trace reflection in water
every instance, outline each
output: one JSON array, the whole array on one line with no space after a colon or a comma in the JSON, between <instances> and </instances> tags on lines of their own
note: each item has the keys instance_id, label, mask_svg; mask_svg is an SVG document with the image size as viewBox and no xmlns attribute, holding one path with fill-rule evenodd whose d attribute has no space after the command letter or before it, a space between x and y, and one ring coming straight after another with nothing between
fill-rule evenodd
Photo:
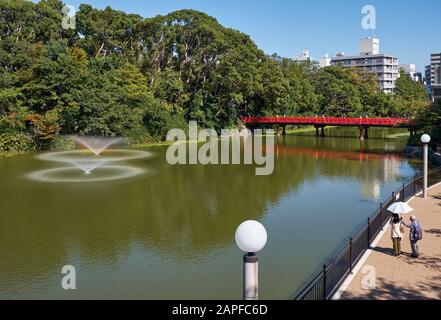
<instances>
[{"instance_id":1,"label":"reflection in water","mask_svg":"<svg viewBox=\"0 0 441 320\"><path fill-rule=\"evenodd\" d=\"M48 169L30 173L26 177L31 180L48 183L81 183L104 182L113 181L115 180L131 178L145 173L144 169L127 166L108 165L104 166L101 163L91 170L79 171L77 167L64 167Z\"/></svg>"},{"instance_id":2,"label":"reflection in water","mask_svg":"<svg viewBox=\"0 0 441 320\"><path fill-rule=\"evenodd\" d=\"M361 222L371 213L376 204L402 181L413 175L417 169L392 151L400 151L404 143L372 140L361 143L355 139L317 139L313 137L288 137L277 140L275 170L272 176L256 176L254 166L169 166L165 161L165 149L154 149L158 157L133 161L133 165L140 168L154 168L156 175L105 183L83 184L48 184L21 179L26 172L55 168L29 155L0 160L0 220L0 297L64 297L59 285L61 266L73 263L79 271L83 291L79 290L73 297L194 298L240 298L240 255L234 244L234 231L241 222L248 219L263 221L269 230L269 248L261 254L265 262L262 268L262 295L267 298L286 298L336 246ZM282 254L287 264L291 263L289 270L278 264ZM323 234L321 224L334 227ZM356 212L348 212L347 207L358 208ZM388 145L388 154L379 153ZM361 204L359 198L370 201Z\"/></svg>"},{"instance_id":3,"label":"reflection in water","mask_svg":"<svg viewBox=\"0 0 441 320\"><path fill-rule=\"evenodd\" d=\"M278 156L282 154L295 155L300 154L304 154L316 159L322 158L323 159L336 159L355 160L362 161L390 159L395 159L399 160L403 158L399 155L395 154L380 154L372 153L348 151L349 152L342 151L328 150L324 150L312 148L296 147L291 147L283 145L277 145L275 148L275 154Z\"/></svg>"}]
</instances>

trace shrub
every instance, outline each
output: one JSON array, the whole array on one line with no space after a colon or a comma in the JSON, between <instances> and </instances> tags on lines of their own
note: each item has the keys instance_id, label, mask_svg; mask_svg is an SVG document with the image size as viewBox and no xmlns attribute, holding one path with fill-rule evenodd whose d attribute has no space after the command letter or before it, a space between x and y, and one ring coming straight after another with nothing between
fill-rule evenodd
<instances>
[{"instance_id":1,"label":"shrub","mask_svg":"<svg viewBox=\"0 0 441 320\"><path fill-rule=\"evenodd\" d=\"M13 152L29 151L33 151L37 150L36 145L34 138L30 135L23 133L4 133L0 135L0 151Z\"/></svg>"},{"instance_id":2,"label":"shrub","mask_svg":"<svg viewBox=\"0 0 441 320\"><path fill-rule=\"evenodd\" d=\"M122 132L122 137L124 137L129 144L134 144L149 143L156 142L157 139L154 139L149 133L147 129L141 126L137 126L137 127Z\"/></svg>"},{"instance_id":3,"label":"shrub","mask_svg":"<svg viewBox=\"0 0 441 320\"><path fill-rule=\"evenodd\" d=\"M57 135L50 141L49 145L49 149L52 150L57 151L61 151L74 150L76 147L76 143L72 140L59 135Z\"/></svg>"}]
</instances>

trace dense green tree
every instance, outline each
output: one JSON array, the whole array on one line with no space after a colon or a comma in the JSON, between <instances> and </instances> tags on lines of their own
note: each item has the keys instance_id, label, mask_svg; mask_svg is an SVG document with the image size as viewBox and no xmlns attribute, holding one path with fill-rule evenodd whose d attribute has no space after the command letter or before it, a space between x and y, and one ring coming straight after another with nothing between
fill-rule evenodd
<instances>
[{"instance_id":1,"label":"dense green tree","mask_svg":"<svg viewBox=\"0 0 441 320\"><path fill-rule=\"evenodd\" d=\"M432 144L437 144L441 143L441 101L437 101L428 107L422 108L417 112L416 121L419 125L417 134L410 138L410 143L416 145L421 145L420 139L421 135L426 134L430 134L432 139Z\"/></svg>"},{"instance_id":2,"label":"dense green tree","mask_svg":"<svg viewBox=\"0 0 441 320\"><path fill-rule=\"evenodd\" d=\"M274 61L266 60L263 64L261 72L262 82L261 90L260 92L262 100L264 104L264 115L282 115L289 114L287 111L289 92L290 90L289 81L285 78L281 69Z\"/></svg>"},{"instance_id":3,"label":"dense green tree","mask_svg":"<svg viewBox=\"0 0 441 320\"><path fill-rule=\"evenodd\" d=\"M401 68L400 73L400 77L397 79L395 92L396 96L402 98L403 100L418 101L423 101L428 99L428 95L427 91L425 87L421 82L415 81L405 74Z\"/></svg>"},{"instance_id":4,"label":"dense green tree","mask_svg":"<svg viewBox=\"0 0 441 320\"><path fill-rule=\"evenodd\" d=\"M399 79L397 80L395 94L395 101L398 109L398 113L408 116L412 116L416 115L419 111L428 107L429 103L427 90L424 85L420 82L415 81L410 78L410 76L406 75L403 70L401 70Z\"/></svg>"},{"instance_id":5,"label":"dense green tree","mask_svg":"<svg viewBox=\"0 0 441 320\"><path fill-rule=\"evenodd\" d=\"M77 33L82 36L78 41L80 45L87 51L90 56L96 57L100 56L105 57L109 55L117 55L125 60L133 62L134 57L134 47L140 42L135 36L134 29L142 20L141 16L130 14L126 14L120 11L113 10L109 6L103 10L94 9L89 5L81 4L79 10L76 16L77 26Z\"/></svg>"},{"instance_id":6,"label":"dense green tree","mask_svg":"<svg viewBox=\"0 0 441 320\"><path fill-rule=\"evenodd\" d=\"M318 96L318 100L320 111L320 115L335 116L351 116L362 115L363 108L361 96L359 91L355 84L351 81L352 74L351 70L338 66L334 67L327 67L315 74L313 79L315 90Z\"/></svg>"},{"instance_id":7,"label":"dense green tree","mask_svg":"<svg viewBox=\"0 0 441 320\"><path fill-rule=\"evenodd\" d=\"M189 99L189 94L185 91L184 84L178 72L170 68L166 68L163 72L158 73L153 80L152 90L157 98L161 100L165 101L173 106L175 112L182 112L187 104ZM147 82L145 80L144 86Z\"/></svg>"},{"instance_id":8,"label":"dense green tree","mask_svg":"<svg viewBox=\"0 0 441 320\"><path fill-rule=\"evenodd\" d=\"M76 30L62 28L64 4L58 0L47 0L36 3L22 0L2 0L0 4L0 134L8 134L6 141L26 140L23 146L34 140L37 147L44 148L59 134L79 134L129 137L138 142L163 139L170 128L184 128L189 120L196 120L204 127L219 129L239 126L242 116L267 115L408 116L427 106L427 99L421 85L401 77L395 95L386 95L378 90L376 82L371 75L340 67L319 68L315 63L301 63L275 55L267 57L247 35L219 24L215 18L193 10L180 10L167 15L144 19L139 16L107 8L100 10L83 4L76 13Z\"/></svg>"},{"instance_id":9,"label":"dense green tree","mask_svg":"<svg viewBox=\"0 0 441 320\"><path fill-rule=\"evenodd\" d=\"M309 67L303 63L297 63L287 59L282 59L281 62L283 70L284 76L289 82L289 94L288 101L286 105L285 115L292 115L299 114L312 115L319 114L318 98L315 92L309 75L310 73Z\"/></svg>"}]
</instances>

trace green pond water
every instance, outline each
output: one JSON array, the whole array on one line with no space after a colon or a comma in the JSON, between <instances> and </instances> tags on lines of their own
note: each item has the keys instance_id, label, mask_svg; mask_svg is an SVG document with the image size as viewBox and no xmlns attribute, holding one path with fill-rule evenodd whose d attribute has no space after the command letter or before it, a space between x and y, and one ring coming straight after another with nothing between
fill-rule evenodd
<instances>
[{"instance_id":1,"label":"green pond water","mask_svg":"<svg viewBox=\"0 0 441 320\"><path fill-rule=\"evenodd\" d=\"M353 232L357 230L383 201L404 182L420 171L420 163L405 158L400 154L407 141L398 130L371 130L369 141L360 142L357 138L358 130L337 128L329 131L325 139L306 134L276 139L274 174L267 176L255 176L255 166L242 165L204 166L200 165L170 166L165 159L166 146L147 149L153 157L125 161L124 165L142 169L144 173L118 180L84 183L38 181L29 179L30 173L60 168L62 164L38 159L36 154L26 154L8 158L0 158L0 299L36 298L77 299L240 299L242 295L242 255L234 241L235 230L242 221L250 219L261 221L268 230L268 244L260 254L260 298L265 299L286 299L300 287ZM68 291L61 289L62 269L66 264L76 267L77 290ZM54 172L55 177L62 176L62 172Z\"/></svg>"}]
</instances>

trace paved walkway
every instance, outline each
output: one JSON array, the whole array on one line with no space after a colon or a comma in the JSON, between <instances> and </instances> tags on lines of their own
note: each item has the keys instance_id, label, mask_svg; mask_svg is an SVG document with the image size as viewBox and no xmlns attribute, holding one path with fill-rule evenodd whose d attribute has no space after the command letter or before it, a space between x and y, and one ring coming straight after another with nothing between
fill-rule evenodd
<instances>
[{"instance_id":1,"label":"paved walkway","mask_svg":"<svg viewBox=\"0 0 441 320\"><path fill-rule=\"evenodd\" d=\"M341 299L372 300L402 300L441 299L441 184L431 189L429 193L430 198L425 200L419 197L413 199L410 204L415 210L414 214L421 223L424 231L423 240L419 242L419 246L421 254L420 258L414 259L410 257L409 229L406 228L406 236L403 240L403 247L404 255L397 258L393 256L390 229L388 228L365 262L363 266L374 266L376 271L376 290L364 289L362 284L364 276L362 267L348 285L347 290L342 294ZM410 214L404 216L405 221L409 221Z\"/></svg>"}]
</instances>

